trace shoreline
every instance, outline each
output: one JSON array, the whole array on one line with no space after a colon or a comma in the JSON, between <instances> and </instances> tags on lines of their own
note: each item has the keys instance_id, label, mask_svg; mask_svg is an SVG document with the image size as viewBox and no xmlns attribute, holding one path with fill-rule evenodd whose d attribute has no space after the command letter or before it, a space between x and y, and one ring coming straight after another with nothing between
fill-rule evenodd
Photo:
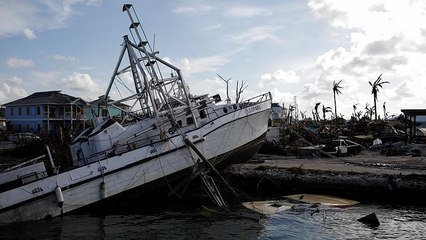
<instances>
[{"instance_id":1,"label":"shoreline","mask_svg":"<svg viewBox=\"0 0 426 240\"><path fill-rule=\"evenodd\" d=\"M254 193L258 196L280 196L288 194L302 193L323 194L348 198L359 201L376 201L386 203L425 205L426 189L426 157L396 156L383 156L378 153L365 151L358 155L349 157L319 158L303 159L299 158L260 154L255 159L243 164L235 164L228 167L224 172L228 177L232 185L246 192Z\"/></svg>"}]
</instances>

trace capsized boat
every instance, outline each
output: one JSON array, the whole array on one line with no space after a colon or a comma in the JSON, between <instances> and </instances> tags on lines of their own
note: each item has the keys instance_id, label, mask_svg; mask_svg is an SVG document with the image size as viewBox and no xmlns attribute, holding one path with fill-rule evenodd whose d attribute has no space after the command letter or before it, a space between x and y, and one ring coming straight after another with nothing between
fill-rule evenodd
<instances>
[{"instance_id":1,"label":"capsized boat","mask_svg":"<svg viewBox=\"0 0 426 240\"><path fill-rule=\"evenodd\" d=\"M332 207L344 208L359 204L359 202L354 200L347 199L333 196L326 195L308 194L293 194L295 195L290 195L284 196L284 198L298 202L302 203L315 204L319 204L323 206Z\"/></svg>"},{"instance_id":2,"label":"capsized boat","mask_svg":"<svg viewBox=\"0 0 426 240\"><path fill-rule=\"evenodd\" d=\"M256 201L243 202L242 205L247 208L253 211L266 215L275 214L288 210L292 210L300 208L324 207L331 208L343 208L350 207L359 203L358 201L332 196L325 195L309 194L296 194L290 195L283 196L283 199L274 200Z\"/></svg>"},{"instance_id":3,"label":"capsized boat","mask_svg":"<svg viewBox=\"0 0 426 240\"><path fill-rule=\"evenodd\" d=\"M0 223L20 222L58 216L101 201L133 191L140 191L166 185L171 189L189 177L206 170L207 166L212 167L225 166L234 162L246 161L258 151L264 141L271 107L271 96L268 92L241 102L220 104L220 97L207 95L195 96L191 94L179 68L158 57L159 53L151 48L132 5L124 4L123 9L129 16L131 23L129 29L132 37L124 36L119 59L105 94L107 109L115 107L124 113L119 122L115 117L100 116L91 128L86 129L74 139L70 147L74 167L65 171L49 175L43 162L11 169L0 174ZM114 95L112 91L130 81L134 88L133 92L126 86L129 94L125 95L123 89ZM116 101L106 101L110 95L123 97ZM129 109L122 109L123 103L129 104Z\"/></svg>"}]
</instances>

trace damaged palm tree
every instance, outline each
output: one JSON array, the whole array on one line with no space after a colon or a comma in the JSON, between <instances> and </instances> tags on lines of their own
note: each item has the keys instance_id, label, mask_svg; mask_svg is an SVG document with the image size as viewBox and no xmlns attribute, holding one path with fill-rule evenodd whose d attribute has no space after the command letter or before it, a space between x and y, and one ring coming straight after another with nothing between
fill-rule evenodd
<instances>
[{"instance_id":1,"label":"damaged palm tree","mask_svg":"<svg viewBox=\"0 0 426 240\"><path fill-rule=\"evenodd\" d=\"M319 121L320 118L319 117L318 107L319 107L321 103L319 102L318 101L315 105L315 109L314 107L315 111L314 119L315 117L317 122L318 121Z\"/></svg>"},{"instance_id":2,"label":"damaged palm tree","mask_svg":"<svg viewBox=\"0 0 426 240\"><path fill-rule=\"evenodd\" d=\"M375 121L377 121L377 109L376 105L378 98L377 96L379 91L379 88L383 88L382 84L391 83L387 81L385 81L383 82L381 77L382 75L381 73L378 78L372 83L369 80L369 83L372 88L371 94L373 94L374 100L374 107Z\"/></svg>"},{"instance_id":3,"label":"damaged palm tree","mask_svg":"<svg viewBox=\"0 0 426 240\"><path fill-rule=\"evenodd\" d=\"M341 86L340 85L343 80L341 80L338 82L333 81L333 89L332 87L334 99L335 115L336 123L337 125L337 110L336 95L342 94L341 93L340 89L344 88Z\"/></svg>"}]
</instances>

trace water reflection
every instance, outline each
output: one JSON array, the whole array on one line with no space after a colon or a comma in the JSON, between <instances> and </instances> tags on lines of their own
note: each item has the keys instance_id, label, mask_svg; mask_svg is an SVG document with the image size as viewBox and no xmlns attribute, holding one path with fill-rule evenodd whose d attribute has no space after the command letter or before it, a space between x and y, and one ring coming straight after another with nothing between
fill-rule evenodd
<instances>
[{"instance_id":1,"label":"water reflection","mask_svg":"<svg viewBox=\"0 0 426 240\"><path fill-rule=\"evenodd\" d=\"M198 208L164 208L154 211L140 211L140 209L130 209L102 214L80 214L40 221L0 226L0 239L139 239L288 239L386 239L390 238L409 239L426 239L426 217L424 208L365 205L361 204L347 209L299 209L284 211L278 214L261 217L247 209L238 206L226 215L211 215L201 214ZM377 227L372 228L356 220L372 212L375 212L381 224Z\"/></svg>"}]
</instances>

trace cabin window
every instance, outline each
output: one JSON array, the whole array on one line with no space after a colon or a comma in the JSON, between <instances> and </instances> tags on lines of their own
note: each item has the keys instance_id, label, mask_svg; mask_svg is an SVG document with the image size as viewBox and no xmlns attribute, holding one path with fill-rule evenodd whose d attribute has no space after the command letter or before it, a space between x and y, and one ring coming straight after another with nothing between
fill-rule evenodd
<instances>
[{"instance_id":1,"label":"cabin window","mask_svg":"<svg viewBox=\"0 0 426 240\"><path fill-rule=\"evenodd\" d=\"M225 106L223 109L224 114L225 113L229 112L228 111L228 110Z\"/></svg>"},{"instance_id":2,"label":"cabin window","mask_svg":"<svg viewBox=\"0 0 426 240\"><path fill-rule=\"evenodd\" d=\"M201 120L202 119L203 119L207 117L206 114L205 110L203 110L199 112Z\"/></svg>"},{"instance_id":3,"label":"cabin window","mask_svg":"<svg viewBox=\"0 0 426 240\"><path fill-rule=\"evenodd\" d=\"M186 120L187 125L190 125L194 123L194 121L192 117L188 117Z\"/></svg>"}]
</instances>

